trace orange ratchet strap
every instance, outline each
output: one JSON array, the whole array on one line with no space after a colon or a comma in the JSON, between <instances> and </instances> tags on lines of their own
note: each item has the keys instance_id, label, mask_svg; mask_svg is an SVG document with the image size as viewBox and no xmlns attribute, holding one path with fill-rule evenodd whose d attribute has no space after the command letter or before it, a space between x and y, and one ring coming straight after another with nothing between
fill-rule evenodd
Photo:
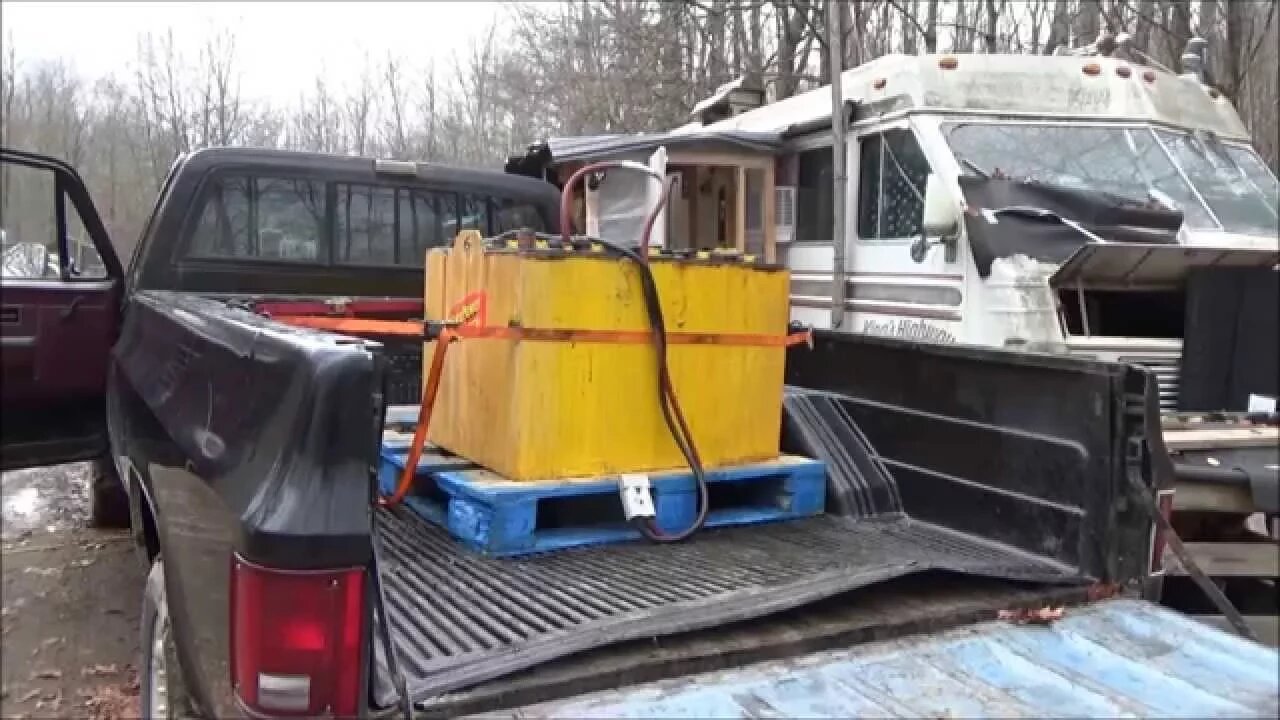
<instances>
[{"instance_id":1,"label":"orange ratchet strap","mask_svg":"<svg viewBox=\"0 0 1280 720\"><path fill-rule=\"evenodd\" d=\"M392 496L379 496L378 503L384 507L393 507L399 504L412 488L418 464L425 446L433 409L439 386L446 353L454 338L452 330L446 328L438 336L427 377L424 384L419 418L400 479Z\"/></svg>"},{"instance_id":2,"label":"orange ratchet strap","mask_svg":"<svg viewBox=\"0 0 1280 720\"><path fill-rule=\"evenodd\" d=\"M557 329L458 325L447 328L454 337L462 339L502 339L561 342L631 343L640 344L652 342L652 333L645 331L615 331L576 329ZM367 335L400 336L429 339L429 323L418 321L397 321L325 316L277 316L272 319L286 324L352 335ZM788 347L800 344L812 344L811 331L807 330L786 335L768 335L764 334L669 332L666 339L669 344L688 344L740 346Z\"/></svg>"},{"instance_id":3,"label":"orange ratchet strap","mask_svg":"<svg viewBox=\"0 0 1280 720\"><path fill-rule=\"evenodd\" d=\"M377 500L382 507L397 506L411 490L426 441L448 348L455 339L478 339L493 338L559 342L652 343L652 333L644 331L608 331L455 325L414 321L396 321L327 316L277 315L272 319L290 325L351 335L376 335L409 337L436 341L423 387L419 418L401 476L393 493ZM668 333L667 340L669 344L694 344L787 347L803 343L812 347L812 333L808 330L780 336L757 334Z\"/></svg>"}]
</instances>

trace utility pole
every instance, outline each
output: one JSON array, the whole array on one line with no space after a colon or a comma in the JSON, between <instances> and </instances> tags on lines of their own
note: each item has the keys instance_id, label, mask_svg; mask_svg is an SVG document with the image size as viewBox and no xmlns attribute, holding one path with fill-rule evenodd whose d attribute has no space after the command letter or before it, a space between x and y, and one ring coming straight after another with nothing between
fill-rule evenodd
<instances>
[{"instance_id":1,"label":"utility pole","mask_svg":"<svg viewBox=\"0 0 1280 720\"><path fill-rule=\"evenodd\" d=\"M847 183L844 102L842 88L843 58L843 32L839 0L827 0L826 12L828 63L830 70L830 84L832 96L832 116L833 236L832 306L830 324L833 329L841 327L845 316L846 287L845 272L846 239L845 224L846 197Z\"/></svg>"}]
</instances>

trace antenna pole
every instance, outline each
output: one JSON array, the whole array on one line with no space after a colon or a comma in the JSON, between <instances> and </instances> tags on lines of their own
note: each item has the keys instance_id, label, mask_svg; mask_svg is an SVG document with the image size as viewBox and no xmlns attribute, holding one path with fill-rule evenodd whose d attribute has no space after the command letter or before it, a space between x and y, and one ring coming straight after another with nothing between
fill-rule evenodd
<instances>
[{"instance_id":1,"label":"antenna pole","mask_svg":"<svg viewBox=\"0 0 1280 720\"><path fill-rule=\"evenodd\" d=\"M830 325L834 329L842 326L845 315L846 284L845 279L845 259L847 242L845 217L847 186L845 114L842 86L843 62L843 37L840 4L839 0L827 0L827 31L832 100L832 111L833 241L832 304Z\"/></svg>"}]
</instances>

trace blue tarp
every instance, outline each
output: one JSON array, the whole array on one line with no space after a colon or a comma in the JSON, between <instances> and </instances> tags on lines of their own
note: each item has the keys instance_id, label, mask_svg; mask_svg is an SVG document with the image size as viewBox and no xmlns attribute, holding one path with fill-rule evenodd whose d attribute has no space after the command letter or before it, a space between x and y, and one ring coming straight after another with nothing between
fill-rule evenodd
<instances>
[{"instance_id":1,"label":"blue tarp","mask_svg":"<svg viewBox=\"0 0 1280 720\"><path fill-rule=\"evenodd\" d=\"M1195 717L1277 717L1280 665L1277 652L1144 601L1121 599L1066 610L1065 617L1047 626L1021 626L992 621L933 635L923 635L671 680L640 685L519 709L518 717L596 718L889 717Z\"/></svg>"}]
</instances>

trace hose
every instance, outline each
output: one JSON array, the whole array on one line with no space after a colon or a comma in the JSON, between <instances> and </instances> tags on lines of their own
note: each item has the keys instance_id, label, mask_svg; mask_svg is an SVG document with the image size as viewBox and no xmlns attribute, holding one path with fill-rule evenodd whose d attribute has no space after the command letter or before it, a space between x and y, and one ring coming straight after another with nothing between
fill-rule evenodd
<instances>
[{"instance_id":1,"label":"hose","mask_svg":"<svg viewBox=\"0 0 1280 720\"><path fill-rule=\"evenodd\" d=\"M709 511L709 491L703 466L671 381L668 363L665 323L655 282L647 258L649 238L669 195L668 182L658 177L664 188L657 203L648 216L641 236L639 252L602 239L594 240L611 253L636 264L640 274L641 286L657 359L659 402L665 423L673 439L693 474L699 495L698 512L691 526L675 534L667 534L646 518L637 519L637 528L648 540L661 543L673 543L687 539L703 527ZM562 241L567 245L572 243L570 212L573 185L588 173L609 168L625 168L657 176L656 172L642 164L628 161L606 161L585 166L572 175L563 188L561 202L561 223Z\"/></svg>"}]
</instances>

